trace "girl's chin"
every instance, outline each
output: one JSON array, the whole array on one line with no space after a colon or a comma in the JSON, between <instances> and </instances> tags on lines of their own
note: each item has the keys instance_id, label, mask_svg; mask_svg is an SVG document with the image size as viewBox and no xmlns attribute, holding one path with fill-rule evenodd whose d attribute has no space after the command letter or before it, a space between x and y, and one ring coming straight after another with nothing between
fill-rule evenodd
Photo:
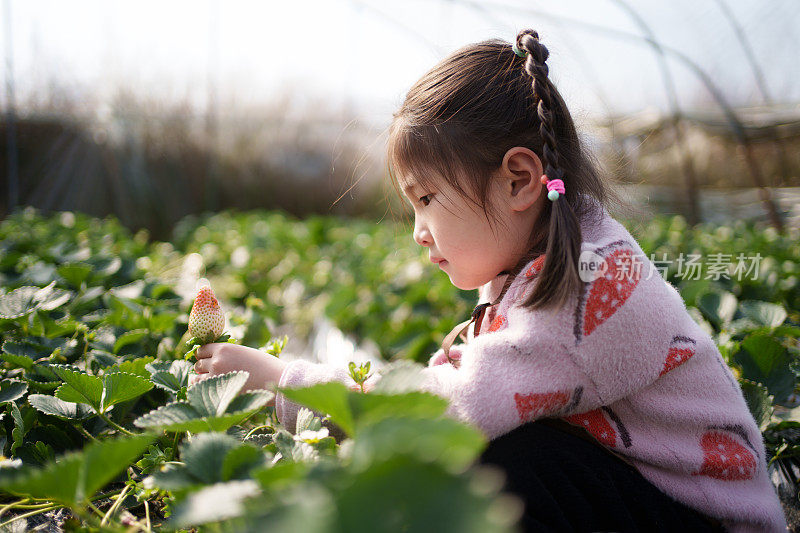
<instances>
[{"instance_id":1,"label":"girl's chin","mask_svg":"<svg viewBox=\"0 0 800 533\"><path fill-rule=\"evenodd\" d=\"M456 287L461 290L474 290L480 288L483 284L477 284L473 282L469 282L465 280L460 280L450 275L450 280L452 284Z\"/></svg>"}]
</instances>

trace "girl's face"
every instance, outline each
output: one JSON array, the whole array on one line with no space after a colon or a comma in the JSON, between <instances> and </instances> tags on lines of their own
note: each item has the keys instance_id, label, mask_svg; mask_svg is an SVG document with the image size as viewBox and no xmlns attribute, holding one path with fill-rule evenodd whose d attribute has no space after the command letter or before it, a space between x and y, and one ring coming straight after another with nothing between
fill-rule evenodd
<instances>
[{"instance_id":1,"label":"girl's face","mask_svg":"<svg viewBox=\"0 0 800 533\"><path fill-rule=\"evenodd\" d=\"M519 217L505 200L505 180L496 179L492 181L489 198L493 205L499 206L497 223L491 224L482 210L472 202L461 197L452 187L440 180L428 189L422 190L420 185L412 180L401 183L405 195L414 209L415 219L413 237L416 243L429 249L429 258L447 273L453 285L464 290L471 290L482 286L496 277L504 270L511 269L523 254L532 224L530 217Z\"/></svg>"}]
</instances>

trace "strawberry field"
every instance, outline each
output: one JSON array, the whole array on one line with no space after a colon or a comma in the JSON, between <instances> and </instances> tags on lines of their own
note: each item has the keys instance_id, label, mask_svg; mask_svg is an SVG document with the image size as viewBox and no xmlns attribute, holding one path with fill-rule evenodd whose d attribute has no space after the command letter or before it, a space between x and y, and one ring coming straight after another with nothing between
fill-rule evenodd
<instances>
[{"instance_id":1,"label":"strawberry field","mask_svg":"<svg viewBox=\"0 0 800 533\"><path fill-rule=\"evenodd\" d=\"M443 417L445 400L415 390L416 374L447 333L472 310L477 293L456 290L412 242L408 226L318 216L299 221L277 212L226 212L181 220L170 242L151 242L145 230L132 234L113 219L100 220L74 213L41 214L30 208L0 222L0 445L0 530L26 531L43 523L67 531L420 531L513 531L521 504L501 492L502 478L473 464L486 444L477 429ZM785 235L744 224L690 228L677 216L629 226L644 249L680 291L693 317L710 333L741 383L753 415L763 431L774 481L790 513L797 507L800 469L800 366L800 236L795 229ZM240 392L248 376L243 372L228 373L188 386L194 364L184 356L193 347L186 327L198 277L209 279L226 312L227 330L238 343L280 356L293 341L308 336L321 315L361 343L373 343L384 364L378 384L366 394L335 382L285 393L306 407L293 429L276 422L271 391ZM362 382L370 369L352 365L351 373ZM345 433L335 439L322 415ZM741 261L758 267L736 276Z\"/></svg>"}]
</instances>

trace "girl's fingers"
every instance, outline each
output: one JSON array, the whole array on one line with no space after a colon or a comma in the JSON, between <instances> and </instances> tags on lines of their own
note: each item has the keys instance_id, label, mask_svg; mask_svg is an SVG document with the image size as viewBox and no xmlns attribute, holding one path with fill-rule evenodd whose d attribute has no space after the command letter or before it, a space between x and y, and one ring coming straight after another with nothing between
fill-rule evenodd
<instances>
[{"instance_id":1,"label":"girl's fingers","mask_svg":"<svg viewBox=\"0 0 800 533\"><path fill-rule=\"evenodd\" d=\"M189 380L189 384L190 386L195 384L201 381L207 377L208 375L207 373L204 373L200 374L190 375Z\"/></svg>"},{"instance_id":2,"label":"girl's fingers","mask_svg":"<svg viewBox=\"0 0 800 533\"><path fill-rule=\"evenodd\" d=\"M204 370L203 367L204 360L199 360L195 363L194 367L195 371L199 374L207 371L208 370Z\"/></svg>"},{"instance_id":3,"label":"girl's fingers","mask_svg":"<svg viewBox=\"0 0 800 533\"><path fill-rule=\"evenodd\" d=\"M202 345L197 349L196 354L197 359L201 359L208 358L212 356L211 348L211 344Z\"/></svg>"}]
</instances>

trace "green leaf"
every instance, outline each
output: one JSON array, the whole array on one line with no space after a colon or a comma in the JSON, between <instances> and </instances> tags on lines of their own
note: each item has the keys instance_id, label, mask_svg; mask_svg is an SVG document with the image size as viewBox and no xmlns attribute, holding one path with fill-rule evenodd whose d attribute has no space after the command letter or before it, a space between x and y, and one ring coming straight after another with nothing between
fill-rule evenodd
<instances>
[{"instance_id":1,"label":"green leaf","mask_svg":"<svg viewBox=\"0 0 800 533\"><path fill-rule=\"evenodd\" d=\"M733 361L741 366L742 372L742 378L764 385L775 398L775 403L782 404L794 390L795 382L795 376L789 366L792 359L785 347L772 337L766 334L754 334L745 338L740 344L739 350L733 355Z\"/></svg>"},{"instance_id":2,"label":"green leaf","mask_svg":"<svg viewBox=\"0 0 800 533\"><path fill-rule=\"evenodd\" d=\"M259 486L254 480L244 480L242 481L233 481L211 485L189 495L179 503L175 505L173 512L165 524L166 529L182 529L210 522L215 522L240 516L244 513L244 500L259 494Z\"/></svg>"},{"instance_id":3,"label":"green leaf","mask_svg":"<svg viewBox=\"0 0 800 533\"><path fill-rule=\"evenodd\" d=\"M149 334L148 329L137 329L135 330L127 331L118 337L113 347L113 353L118 353L121 348L130 344L136 343Z\"/></svg>"},{"instance_id":4,"label":"green leaf","mask_svg":"<svg viewBox=\"0 0 800 533\"><path fill-rule=\"evenodd\" d=\"M248 499L244 502L245 510L243 518L236 522L243 521L242 531L261 531L264 524L268 524L271 531L290 532L319 533L335 531L347 531L360 532L371 526L370 533L375 530L374 525L382 522L374 522L365 527L366 522L354 529L346 529L338 526L336 522L337 512L332 492L320 484L312 481L301 480L297 483L289 485L284 492L278 494L271 492L262 496ZM390 531L404 531L399 528Z\"/></svg>"},{"instance_id":5,"label":"green leaf","mask_svg":"<svg viewBox=\"0 0 800 533\"><path fill-rule=\"evenodd\" d=\"M231 480L235 478L242 479L249 477L250 471L266 465L266 457L263 451L251 445L242 443L238 439L223 433L199 433L189 441L183 443L180 450L181 464L172 465L161 471L154 472L150 480L146 481L146 485L156 486L163 490L182 491L190 491L197 487Z\"/></svg>"},{"instance_id":6,"label":"green leaf","mask_svg":"<svg viewBox=\"0 0 800 533\"><path fill-rule=\"evenodd\" d=\"M26 382L8 379L3 379L0 383L0 404L15 400L23 396L27 392L28 386Z\"/></svg>"},{"instance_id":7,"label":"green leaf","mask_svg":"<svg viewBox=\"0 0 800 533\"><path fill-rule=\"evenodd\" d=\"M337 515L336 531L362 531L364 524L379 525L371 531L449 531L489 533L510 531L520 516L523 508L520 502L506 497L500 501L496 500L503 486L503 475L495 470L481 468L462 474L450 472L441 465L421 461L410 455L395 455L385 461L374 463L370 468L352 476L351 480L333 493ZM434 512L420 512L433 506ZM442 499L446 494L446 504Z\"/></svg>"},{"instance_id":8,"label":"green leaf","mask_svg":"<svg viewBox=\"0 0 800 533\"><path fill-rule=\"evenodd\" d=\"M682 280L679 285L679 290L680 294L687 306L696 306L697 302L697 297L701 294L708 291L711 287L711 283L710 280Z\"/></svg>"},{"instance_id":9,"label":"green leaf","mask_svg":"<svg viewBox=\"0 0 800 533\"><path fill-rule=\"evenodd\" d=\"M772 332L774 335L781 336L796 338L800 337L800 327L786 325L782 325L775 328Z\"/></svg>"},{"instance_id":10,"label":"green leaf","mask_svg":"<svg viewBox=\"0 0 800 533\"><path fill-rule=\"evenodd\" d=\"M27 315L40 305L42 297L48 295L55 283L55 281L43 289L35 286L24 286L16 289L7 294L0 296L0 318L9 319L15 319Z\"/></svg>"},{"instance_id":11,"label":"green leaf","mask_svg":"<svg viewBox=\"0 0 800 533\"><path fill-rule=\"evenodd\" d=\"M310 387L302 388L278 388L279 392L283 393L288 399L321 413L330 415L332 421L342 429L347 435L352 435L354 431L354 417L348 394L350 392L344 384L337 382L327 382Z\"/></svg>"},{"instance_id":12,"label":"green leaf","mask_svg":"<svg viewBox=\"0 0 800 533\"><path fill-rule=\"evenodd\" d=\"M58 501L74 508L83 503L114 478L137 458L156 437L145 434L129 437L92 443L88 445L80 452L69 452L40 469L23 467L11 473L6 469L0 469L0 484L4 491L32 497Z\"/></svg>"},{"instance_id":13,"label":"green leaf","mask_svg":"<svg viewBox=\"0 0 800 533\"><path fill-rule=\"evenodd\" d=\"M255 446L248 444L244 444L228 452L223 461L220 473L220 478L224 481L228 481L236 479L247 479L251 471L266 464L266 456L264 452Z\"/></svg>"},{"instance_id":14,"label":"green leaf","mask_svg":"<svg viewBox=\"0 0 800 533\"><path fill-rule=\"evenodd\" d=\"M773 411L773 398L765 387L757 383L743 379L739 382L749 409L759 427L762 431L769 425Z\"/></svg>"},{"instance_id":15,"label":"green leaf","mask_svg":"<svg viewBox=\"0 0 800 533\"><path fill-rule=\"evenodd\" d=\"M381 378L375 385L372 391L378 393L395 394L421 390L419 384L423 381L421 376L424 366L413 361L407 360L400 360L386 364L381 371Z\"/></svg>"},{"instance_id":16,"label":"green leaf","mask_svg":"<svg viewBox=\"0 0 800 533\"><path fill-rule=\"evenodd\" d=\"M37 360L48 357L53 351L41 344L27 340L16 341L8 340L2 343L2 359L10 363L16 367L20 367L29 370Z\"/></svg>"},{"instance_id":17,"label":"green leaf","mask_svg":"<svg viewBox=\"0 0 800 533\"><path fill-rule=\"evenodd\" d=\"M701 294L697 299L697 306L710 321L719 329L723 329L732 320L737 308L737 299L733 294L723 291L709 291Z\"/></svg>"},{"instance_id":18,"label":"green leaf","mask_svg":"<svg viewBox=\"0 0 800 533\"><path fill-rule=\"evenodd\" d=\"M282 461L278 463L265 468L260 468L255 470L251 473L252 477L258 481L262 488L272 491L280 491L291 485L296 485L307 474L308 470L312 467L310 463Z\"/></svg>"},{"instance_id":19,"label":"green leaf","mask_svg":"<svg viewBox=\"0 0 800 533\"><path fill-rule=\"evenodd\" d=\"M366 424L386 418L398 416L428 418L437 418L444 414L448 405L447 400L438 396L425 392L410 392L402 394L390 395L372 392L368 394L357 393L353 392L354 408L354 414L357 418L358 425Z\"/></svg>"},{"instance_id":20,"label":"green leaf","mask_svg":"<svg viewBox=\"0 0 800 533\"><path fill-rule=\"evenodd\" d=\"M437 461L451 471L462 471L468 468L485 447L486 443L485 439L478 430L451 418L436 419L395 417L383 419L373 424L365 425L359 432L354 444L352 455L353 467L358 470L369 467L373 462L390 458L394 454L403 453L413 455L426 462Z\"/></svg>"},{"instance_id":21,"label":"green leaf","mask_svg":"<svg viewBox=\"0 0 800 533\"><path fill-rule=\"evenodd\" d=\"M55 309L66 303L72 298L73 294L69 291L61 289L52 289L52 290L37 296L39 298L38 303L39 301L38 309L48 311Z\"/></svg>"},{"instance_id":22,"label":"green leaf","mask_svg":"<svg viewBox=\"0 0 800 533\"><path fill-rule=\"evenodd\" d=\"M274 395L267 391L249 391L234 399L228 406L228 413L214 417L207 411L200 411L186 401L178 401L167 404L138 418L134 423L137 427L148 428L160 428L166 431L174 432L189 431L197 433L205 431L225 431L232 426L240 423L266 404Z\"/></svg>"},{"instance_id":23,"label":"green leaf","mask_svg":"<svg viewBox=\"0 0 800 533\"><path fill-rule=\"evenodd\" d=\"M308 430L316 431L322 428L320 418L317 418L311 410L304 408L300 408L297 414L295 429L295 434L299 434L303 431Z\"/></svg>"},{"instance_id":24,"label":"green leaf","mask_svg":"<svg viewBox=\"0 0 800 533\"><path fill-rule=\"evenodd\" d=\"M251 390L240 394L232 400L227 409L227 413L245 412L251 412L261 408L274 398L274 392L263 390Z\"/></svg>"},{"instance_id":25,"label":"green leaf","mask_svg":"<svg viewBox=\"0 0 800 533\"><path fill-rule=\"evenodd\" d=\"M317 412L330 415L332 421L349 435L353 435L361 424L365 424L393 416L426 417L435 418L442 415L447 409L447 400L426 392L410 392L402 394L382 394L374 392L366 394L349 390L344 384L337 382L328 382L305 388L280 389L287 398Z\"/></svg>"},{"instance_id":26,"label":"green leaf","mask_svg":"<svg viewBox=\"0 0 800 533\"><path fill-rule=\"evenodd\" d=\"M151 381L157 386L175 394L183 387L188 387L189 376L193 367L192 363L184 360L175 360L171 362L148 363L145 367L151 374Z\"/></svg>"},{"instance_id":27,"label":"green leaf","mask_svg":"<svg viewBox=\"0 0 800 533\"><path fill-rule=\"evenodd\" d=\"M107 368L119 364L119 357L107 351L99 349L92 349L87 352L85 359L87 362L87 368L92 368L91 363L95 361L100 368Z\"/></svg>"},{"instance_id":28,"label":"green leaf","mask_svg":"<svg viewBox=\"0 0 800 533\"><path fill-rule=\"evenodd\" d=\"M761 326L765 326L771 328L775 328L783 323L787 317L787 313L785 309L782 305L760 301L743 301L738 308L749 318Z\"/></svg>"},{"instance_id":29,"label":"green leaf","mask_svg":"<svg viewBox=\"0 0 800 533\"><path fill-rule=\"evenodd\" d=\"M102 412L103 384L101 378L78 371L64 365L51 365L50 368L58 377L64 381L64 384L56 390L55 396L67 402L80 403L85 403L91 406L98 412Z\"/></svg>"},{"instance_id":30,"label":"green leaf","mask_svg":"<svg viewBox=\"0 0 800 533\"><path fill-rule=\"evenodd\" d=\"M110 406L136 398L149 391L153 387L153 383L142 377L132 374L117 371L106 373L103 377L103 396L101 404L102 412L107 411Z\"/></svg>"},{"instance_id":31,"label":"green leaf","mask_svg":"<svg viewBox=\"0 0 800 533\"><path fill-rule=\"evenodd\" d=\"M109 370L110 371L117 369L122 372L133 374L148 379L150 378L150 373L147 369L147 365L151 363L155 358L151 356L144 357L139 357L135 359L119 363L114 368Z\"/></svg>"},{"instance_id":32,"label":"green leaf","mask_svg":"<svg viewBox=\"0 0 800 533\"><path fill-rule=\"evenodd\" d=\"M30 313L27 318L28 326L28 334L35 336L43 336L45 331L45 327L43 321L42 321L37 308Z\"/></svg>"},{"instance_id":33,"label":"green leaf","mask_svg":"<svg viewBox=\"0 0 800 533\"><path fill-rule=\"evenodd\" d=\"M30 405L42 413L55 416L64 419L84 419L90 416L94 413L90 406L83 403L77 403L67 402L53 396L44 394L32 394L27 397Z\"/></svg>"},{"instance_id":34,"label":"green leaf","mask_svg":"<svg viewBox=\"0 0 800 533\"><path fill-rule=\"evenodd\" d=\"M177 401L162 406L141 416L134 421L135 426L143 428L162 428L168 431L186 431L199 432L207 429L207 424L202 419L203 415L196 410L189 404L183 401Z\"/></svg>"},{"instance_id":35,"label":"green leaf","mask_svg":"<svg viewBox=\"0 0 800 533\"><path fill-rule=\"evenodd\" d=\"M8 411L13 419L12 439L13 439L11 450L12 455L15 453L16 449L22 445L24 436L30 428L30 426L26 421L21 412L18 405L14 401L8 403Z\"/></svg>"},{"instance_id":36,"label":"green leaf","mask_svg":"<svg viewBox=\"0 0 800 533\"><path fill-rule=\"evenodd\" d=\"M181 447L181 459L188 471L201 483L208 484L223 481L222 470L226 455L233 450L244 445L236 439L223 433L201 433L194 436L190 442Z\"/></svg>"},{"instance_id":37,"label":"green leaf","mask_svg":"<svg viewBox=\"0 0 800 533\"><path fill-rule=\"evenodd\" d=\"M57 389L63 383L60 381L43 381L31 378L27 376L23 376L23 378L30 388L39 392L51 393Z\"/></svg>"},{"instance_id":38,"label":"green leaf","mask_svg":"<svg viewBox=\"0 0 800 533\"><path fill-rule=\"evenodd\" d=\"M244 371L237 371L210 377L197 382L187 390L187 400L197 411L207 416L215 416L225 413L229 404L237 395L249 378L249 373Z\"/></svg>"},{"instance_id":39,"label":"green leaf","mask_svg":"<svg viewBox=\"0 0 800 533\"><path fill-rule=\"evenodd\" d=\"M77 262L61 264L57 269L57 273L68 282L76 288L80 288L82 282L86 280L86 279L93 269L92 265L85 263Z\"/></svg>"},{"instance_id":40,"label":"green leaf","mask_svg":"<svg viewBox=\"0 0 800 533\"><path fill-rule=\"evenodd\" d=\"M55 393L56 397L67 402L88 404L99 413L105 413L113 405L136 398L150 390L153 385L150 381L136 375L118 371L108 371L102 378L85 373L63 365L51 365L51 369L65 382Z\"/></svg>"}]
</instances>

